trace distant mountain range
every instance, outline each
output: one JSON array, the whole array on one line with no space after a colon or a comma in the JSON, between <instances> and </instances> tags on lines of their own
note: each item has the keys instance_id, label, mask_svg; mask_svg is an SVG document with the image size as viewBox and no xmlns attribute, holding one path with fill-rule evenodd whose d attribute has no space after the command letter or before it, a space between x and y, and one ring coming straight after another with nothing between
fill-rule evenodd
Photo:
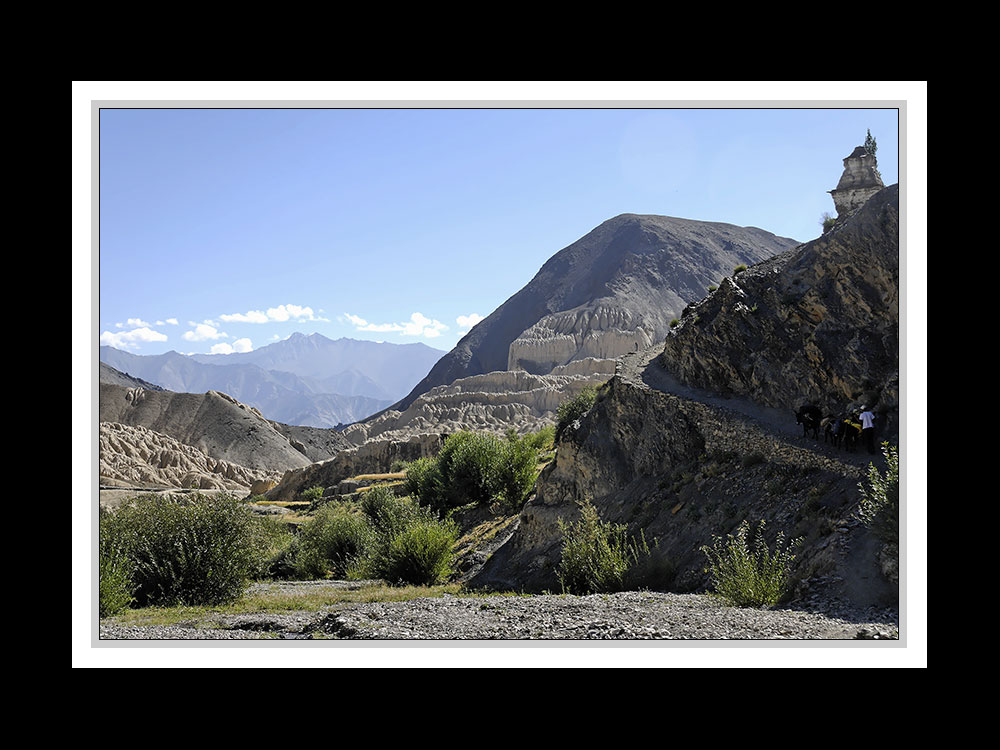
<instances>
[{"instance_id":1,"label":"distant mountain range","mask_svg":"<svg viewBox=\"0 0 1000 750\"><path fill-rule=\"evenodd\" d=\"M407 393L445 353L420 343L408 344L379 343L345 338L332 340L317 333L309 335L295 333L286 339L247 353L204 355L185 355L172 351L159 355L137 355L107 346L100 346L100 360L121 372L177 393L202 393L212 390L221 392L258 409L266 418L286 424L314 427L331 427L356 421L384 408Z\"/></svg>"}]
</instances>

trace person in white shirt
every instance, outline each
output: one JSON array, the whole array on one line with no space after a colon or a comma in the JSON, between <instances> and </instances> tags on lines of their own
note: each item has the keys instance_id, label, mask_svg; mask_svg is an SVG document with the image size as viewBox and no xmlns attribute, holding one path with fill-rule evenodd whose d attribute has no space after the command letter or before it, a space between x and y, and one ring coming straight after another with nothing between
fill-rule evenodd
<instances>
[{"instance_id":1,"label":"person in white shirt","mask_svg":"<svg viewBox=\"0 0 1000 750\"><path fill-rule=\"evenodd\" d=\"M874 437L874 422L875 416L869 408L863 405L861 409L860 419L862 424L862 440L869 454L875 454Z\"/></svg>"}]
</instances>

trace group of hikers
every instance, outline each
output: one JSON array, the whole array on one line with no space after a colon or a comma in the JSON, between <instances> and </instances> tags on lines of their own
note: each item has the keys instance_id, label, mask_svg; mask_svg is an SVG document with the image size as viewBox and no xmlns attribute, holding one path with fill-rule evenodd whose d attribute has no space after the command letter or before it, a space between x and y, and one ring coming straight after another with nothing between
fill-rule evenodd
<instances>
[{"instance_id":1,"label":"group of hikers","mask_svg":"<svg viewBox=\"0 0 1000 750\"><path fill-rule=\"evenodd\" d=\"M803 425L803 438L811 432L815 439L819 439L819 432L822 428L824 435L824 441L852 452L860 440L869 454L876 454L874 435L876 416L869 406L861 405L859 409L849 410L838 415L830 414L823 416L822 410L814 404L805 404L796 413L797 423Z\"/></svg>"}]
</instances>

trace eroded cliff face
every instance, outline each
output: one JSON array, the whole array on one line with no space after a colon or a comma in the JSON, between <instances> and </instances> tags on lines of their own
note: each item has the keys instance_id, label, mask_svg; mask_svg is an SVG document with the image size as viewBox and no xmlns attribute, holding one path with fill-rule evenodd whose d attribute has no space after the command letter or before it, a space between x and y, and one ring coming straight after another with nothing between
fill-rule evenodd
<instances>
[{"instance_id":1,"label":"eroded cliff face","mask_svg":"<svg viewBox=\"0 0 1000 750\"><path fill-rule=\"evenodd\" d=\"M276 481L280 476L279 472L255 470L227 461L214 458L194 447L140 426L131 426L110 422L101 422L99 428L99 476L102 482L133 487L168 487L229 490L242 493L261 482Z\"/></svg>"},{"instance_id":2,"label":"eroded cliff face","mask_svg":"<svg viewBox=\"0 0 1000 750\"><path fill-rule=\"evenodd\" d=\"M601 385L614 374L615 360L587 358L552 368L546 375L534 375L522 370L493 372L459 379L447 385L437 386L419 397L405 411L390 411L369 422L352 425L344 430L343 437L356 446L368 440L408 440L411 436L431 433L448 434L467 429L503 433L512 428L521 434L535 431L555 422L555 411L563 401L577 395L584 387Z\"/></svg>"},{"instance_id":3,"label":"eroded cliff face","mask_svg":"<svg viewBox=\"0 0 1000 750\"><path fill-rule=\"evenodd\" d=\"M510 344L507 370L524 370L530 373L547 374L556 367L584 359L613 360L624 354L648 347L653 341L652 332L637 322L632 314L621 308L598 305L587 305L580 308L546 316L525 331Z\"/></svg>"}]
</instances>

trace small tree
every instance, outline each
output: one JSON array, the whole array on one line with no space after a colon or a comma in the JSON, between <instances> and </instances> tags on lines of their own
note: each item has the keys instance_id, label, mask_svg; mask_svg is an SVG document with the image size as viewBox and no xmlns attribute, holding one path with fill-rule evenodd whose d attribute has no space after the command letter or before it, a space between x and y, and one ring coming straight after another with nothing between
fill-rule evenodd
<instances>
[{"instance_id":1,"label":"small tree","mask_svg":"<svg viewBox=\"0 0 1000 750\"><path fill-rule=\"evenodd\" d=\"M871 134L869 128L864 144L864 148L867 154L873 157L875 157L877 150L877 146L876 139Z\"/></svg>"},{"instance_id":2,"label":"small tree","mask_svg":"<svg viewBox=\"0 0 1000 750\"><path fill-rule=\"evenodd\" d=\"M836 218L832 216L829 212L824 212L821 217L821 221L820 223L822 227L823 233L828 232L833 227L836 222Z\"/></svg>"}]
</instances>

